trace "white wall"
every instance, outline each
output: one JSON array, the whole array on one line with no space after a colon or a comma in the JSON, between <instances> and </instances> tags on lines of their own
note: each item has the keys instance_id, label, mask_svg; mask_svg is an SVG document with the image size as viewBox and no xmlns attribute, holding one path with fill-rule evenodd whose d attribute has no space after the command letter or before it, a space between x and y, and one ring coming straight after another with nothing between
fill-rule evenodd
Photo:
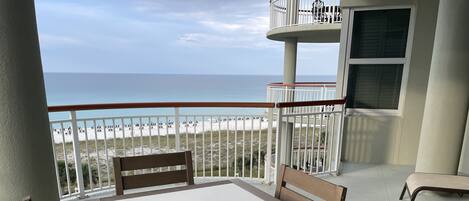
<instances>
[{"instance_id":1,"label":"white wall","mask_svg":"<svg viewBox=\"0 0 469 201\"><path fill-rule=\"evenodd\" d=\"M402 115L392 116L382 116L362 114L347 116L345 122L344 137L342 153L344 160L353 162L374 163L384 163L410 165L415 165L420 136L420 132L423 115L424 107L432 54L438 7L439 0L403 0L395 1L373 0L344 0L340 3L344 6L353 7L358 6L368 6L373 7L387 5L405 5L414 4L415 8L415 18L414 37L412 40L411 54L409 66L409 72L406 89L406 93ZM344 50L347 46L345 29L347 26L343 23L339 60L339 66L337 82L338 86L338 91L343 91L344 77L344 66L345 52ZM345 17L349 16L347 7L343 9Z\"/></svg>"}]
</instances>

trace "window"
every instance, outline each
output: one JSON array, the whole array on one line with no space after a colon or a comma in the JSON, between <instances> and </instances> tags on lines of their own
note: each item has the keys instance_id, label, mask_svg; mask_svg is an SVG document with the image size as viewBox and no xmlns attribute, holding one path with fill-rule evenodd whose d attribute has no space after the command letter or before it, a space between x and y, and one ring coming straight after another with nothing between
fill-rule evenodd
<instances>
[{"instance_id":1,"label":"window","mask_svg":"<svg viewBox=\"0 0 469 201\"><path fill-rule=\"evenodd\" d=\"M349 100L354 100L347 103L347 107L352 108L383 109L398 109L403 66L402 64L369 64L365 65L351 65L349 72L348 94L350 94Z\"/></svg>"},{"instance_id":2,"label":"window","mask_svg":"<svg viewBox=\"0 0 469 201\"><path fill-rule=\"evenodd\" d=\"M347 106L349 108L398 110L400 101L403 73L406 60L406 48L409 29L410 9L392 9L388 10L377 10L353 11L351 42L350 50L348 60Z\"/></svg>"},{"instance_id":3,"label":"window","mask_svg":"<svg viewBox=\"0 0 469 201\"><path fill-rule=\"evenodd\" d=\"M354 22L352 36L352 43L351 58L400 58L405 57L406 46L410 14L410 9L400 9L398 10L386 10L358 11L354 13Z\"/></svg>"}]
</instances>

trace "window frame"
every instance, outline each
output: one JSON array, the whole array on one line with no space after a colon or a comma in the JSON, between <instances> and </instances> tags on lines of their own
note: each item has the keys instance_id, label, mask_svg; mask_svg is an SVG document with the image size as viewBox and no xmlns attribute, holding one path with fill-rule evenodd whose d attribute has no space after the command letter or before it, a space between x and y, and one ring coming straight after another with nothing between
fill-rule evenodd
<instances>
[{"instance_id":1,"label":"window frame","mask_svg":"<svg viewBox=\"0 0 469 201\"><path fill-rule=\"evenodd\" d=\"M396 116L401 116L403 112L404 104L406 93L409 71L409 65L411 56L415 22L415 8L411 5L404 5L400 6L387 6L377 7L355 8L350 8L348 23L345 30L347 30L345 60L343 70L342 96L347 97L350 66L356 64L402 64L403 66L398 108L396 109L379 109L357 108L346 108L347 114L361 114L381 116L383 115ZM355 11L384 10L392 10L395 9L410 9L409 25L406 46L405 57L401 58L351 58L351 49L354 20Z\"/></svg>"}]
</instances>

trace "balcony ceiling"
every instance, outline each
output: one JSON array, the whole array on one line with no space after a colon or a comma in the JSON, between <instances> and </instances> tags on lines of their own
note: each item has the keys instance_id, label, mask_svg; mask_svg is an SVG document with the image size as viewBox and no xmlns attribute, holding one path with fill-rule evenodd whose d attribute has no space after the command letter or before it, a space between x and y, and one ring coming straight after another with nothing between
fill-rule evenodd
<instances>
[{"instance_id":1,"label":"balcony ceiling","mask_svg":"<svg viewBox=\"0 0 469 201\"><path fill-rule=\"evenodd\" d=\"M340 43L340 35L341 23L335 24L305 24L288 26L278 27L270 30L267 34L267 38L271 40L279 41L283 41L287 38L294 38L294 37L298 38L298 42L323 43Z\"/></svg>"}]
</instances>

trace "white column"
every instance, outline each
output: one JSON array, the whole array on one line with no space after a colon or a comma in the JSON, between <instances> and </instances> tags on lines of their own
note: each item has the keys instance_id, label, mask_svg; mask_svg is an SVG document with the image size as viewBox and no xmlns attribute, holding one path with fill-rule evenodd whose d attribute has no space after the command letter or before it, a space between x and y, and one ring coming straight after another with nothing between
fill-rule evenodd
<instances>
[{"instance_id":1,"label":"white column","mask_svg":"<svg viewBox=\"0 0 469 201\"><path fill-rule=\"evenodd\" d=\"M469 1L465 0L455 0L451 1L440 1L430 73L419 147L416 168L416 172L423 172L449 174L457 174L458 167L469 105L469 24L467 20L469 19Z\"/></svg>"},{"instance_id":2,"label":"white column","mask_svg":"<svg viewBox=\"0 0 469 201\"><path fill-rule=\"evenodd\" d=\"M296 79L296 74L297 52L297 39L295 38L285 39L284 60L284 83L289 84L295 83ZM280 162L283 164L290 164L291 158L291 152L292 136L294 127L292 123L284 123L285 133L281 132L281 137L280 135L281 141L280 153L286 155L282 155ZM286 98L286 101L294 101L294 93L289 93L287 90L285 94ZM285 87L288 89L294 89L294 87Z\"/></svg>"},{"instance_id":3,"label":"white column","mask_svg":"<svg viewBox=\"0 0 469 201\"><path fill-rule=\"evenodd\" d=\"M296 74L297 54L297 43L298 43L296 38L287 38L289 39L285 39L284 56L284 74L283 79L284 77L284 83L294 83L296 80Z\"/></svg>"},{"instance_id":4,"label":"white column","mask_svg":"<svg viewBox=\"0 0 469 201\"><path fill-rule=\"evenodd\" d=\"M50 201L59 200L55 175L47 108L36 24L34 0L0 0L0 179L0 200L21 200L29 195L33 201L45 200Z\"/></svg>"}]
</instances>

